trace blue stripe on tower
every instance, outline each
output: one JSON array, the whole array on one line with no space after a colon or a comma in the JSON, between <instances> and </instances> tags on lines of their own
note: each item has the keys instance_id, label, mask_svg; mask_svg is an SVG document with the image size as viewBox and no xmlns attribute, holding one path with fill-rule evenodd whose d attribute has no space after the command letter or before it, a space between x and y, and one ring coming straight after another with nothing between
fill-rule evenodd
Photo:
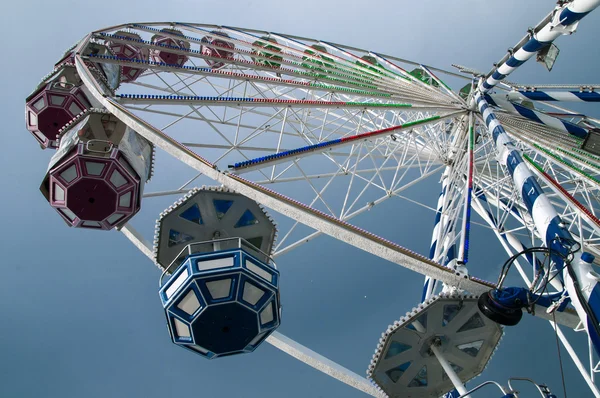
<instances>
[{"instance_id":1,"label":"blue stripe on tower","mask_svg":"<svg viewBox=\"0 0 600 398\"><path fill-rule=\"evenodd\" d=\"M537 122L541 124L546 124L538 117L538 113L523 106L513 103L511 104L519 114L529 119ZM578 126L572 123L565 121L561 119L556 118L561 122L565 128L567 132L580 138L584 138L587 137L587 132L585 129Z\"/></svg>"},{"instance_id":2,"label":"blue stripe on tower","mask_svg":"<svg viewBox=\"0 0 600 398\"><path fill-rule=\"evenodd\" d=\"M517 105L518 104L512 104L519 114L529 119L539 123L544 124L541 119L537 116L535 112L525 107Z\"/></svg>"},{"instance_id":3,"label":"blue stripe on tower","mask_svg":"<svg viewBox=\"0 0 600 398\"><path fill-rule=\"evenodd\" d=\"M483 113L483 111L489 107L489 105L496 106L498 106L494 101L490 95L486 94L484 94L484 98L487 103L484 103L480 111Z\"/></svg>"},{"instance_id":4,"label":"blue stripe on tower","mask_svg":"<svg viewBox=\"0 0 600 398\"><path fill-rule=\"evenodd\" d=\"M580 20L588 14L590 12L578 13L571 11L567 8L566 8L561 12L560 16L559 20L560 20L562 25L567 26L575 22Z\"/></svg>"},{"instance_id":5,"label":"blue stripe on tower","mask_svg":"<svg viewBox=\"0 0 600 398\"><path fill-rule=\"evenodd\" d=\"M438 201L435 218L433 232L434 233L438 232L436 230L440 224L444 201L445 196L447 189L447 176L443 173L442 186L442 191L438 197ZM423 287L421 302L423 302L427 297L429 292L434 290L438 281L427 276ZM433 236L430 248L429 258L433 260L435 256L436 251L438 242L437 241L437 236Z\"/></svg>"},{"instance_id":6,"label":"blue stripe on tower","mask_svg":"<svg viewBox=\"0 0 600 398\"><path fill-rule=\"evenodd\" d=\"M434 241L432 238L431 246L430 247L429 258L433 260L435 253L437 245L437 237ZM439 225L441 218L441 209L438 208L435 219L433 231L435 232L435 228Z\"/></svg>"},{"instance_id":7,"label":"blue stripe on tower","mask_svg":"<svg viewBox=\"0 0 600 398\"><path fill-rule=\"evenodd\" d=\"M584 101L596 102L600 101L600 94L596 92L571 92L572 94L576 96L580 99Z\"/></svg>"},{"instance_id":8,"label":"blue stripe on tower","mask_svg":"<svg viewBox=\"0 0 600 398\"><path fill-rule=\"evenodd\" d=\"M446 264L450 262L452 260L456 259L456 248L454 244L448 248L447 255L447 260Z\"/></svg>"},{"instance_id":9,"label":"blue stripe on tower","mask_svg":"<svg viewBox=\"0 0 600 398\"><path fill-rule=\"evenodd\" d=\"M424 302L426 298L428 289L429 287L430 281L432 281L431 278L426 278L423 288L422 293L421 302Z\"/></svg>"},{"instance_id":10,"label":"blue stripe on tower","mask_svg":"<svg viewBox=\"0 0 600 398\"><path fill-rule=\"evenodd\" d=\"M537 122L541 124L546 124L538 117L538 113L523 106L513 103L511 104L519 114L529 119ZM567 132L580 138L585 138L587 135L587 131L584 129L572 123L565 121L561 119L558 119L564 126Z\"/></svg>"},{"instance_id":11,"label":"blue stripe on tower","mask_svg":"<svg viewBox=\"0 0 600 398\"><path fill-rule=\"evenodd\" d=\"M539 101L554 101L555 99L549 95L544 92L537 91L533 92L524 92L520 91L520 94L532 100Z\"/></svg>"},{"instance_id":12,"label":"blue stripe on tower","mask_svg":"<svg viewBox=\"0 0 600 398\"><path fill-rule=\"evenodd\" d=\"M580 138L586 139L584 138L586 138L588 134L586 130L572 123L561 120L561 121L569 133L570 133Z\"/></svg>"},{"instance_id":13,"label":"blue stripe on tower","mask_svg":"<svg viewBox=\"0 0 600 398\"><path fill-rule=\"evenodd\" d=\"M537 123L547 125L539 116L547 116L540 112L535 111L521 105L508 101L502 102L504 106L498 106L489 95L485 94L484 96L485 100L497 107L504 108L511 107L520 115ZM559 118L548 116L558 121L564 126L565 131L580 138L586 138L588 134L587 130L577 125Z\"/></svg>"},{"instance_id":14,"label":"blue stripe on tower","mask_svg":"<svg viewBox=\"0 0 600 398\"><path fill-rule=\"evenodd\" d=\"M517 59L513 56L512 55L506 63L506 65L511 67L515 68L521 65L527 61L521 61Z\"/></svg>"},{"instance_id":15,"label":"blue stripe on tower","mask_svg":"<svg viewBox=\"0 0 600 398\"><path fill-rule=\"evenodd\" d=\"M594 326L591 322L590 318L588 316L587 318L587 330L590 331L588 334L595 348L597 353L600 353L600 348L599 350L600 344L600 336L593 332L595 331ZM598 286L597 284L596 287Z\"/></svg>"},{"instance_id":16,"label":"blue stripe on tower","mask_svg":"<svg viewBox=\"0 0 600 398\"><path fill-rule=\"evenodd\" d=\"M549 45L549 43L543 42L541 42L534 38L531 38L522 48L524 51L531 52L531 53L536 52Z\"/></svg>"},{"instance_id":17,"label":"blue stripe on tower","mask_svg":"<svg viewBox=\"0 0 600 398\"><path fill-rule=\"evenodd\" d=\"M534 176L529 176L523 183L521 189L521 194L524 201L531 215L533 210L533 206L535 202L542 193L543 195L543 190L536 181Z\"/></svg>"},{"instance_id":18,"label":"blue stripe on tower","mask_svg":"<svg viewBox=\"0 0 600 398\"><path fill-rule=\"evenodd\" d=\"M502 128L500 127L496 127L493 131L492 133L494 141L495 144L497 140L500 135L504 132Z\"/></svg>"},{"instance_id":19,"label":"blue stripe on tower","mask_svg":"<svg viewBox=\"0 0 600 398\"><path fill-rule=\"evenodd\" d=\"M590 296L588 300L588 303L594 312L595 313L599 313L600 311L600 284L596 284L592 290L590 294Z\"/></svg>"},{"instance_id":20,"label":"blue stripe on tower","mask_svg":"<svg viewBox=\"0 0 600 398\"><path fill-rule=\"evenodd\" d=\"M492 78L496 80L501 80L505 78L507 76L497 71L493 73Z\"/></svg>"},{"instance_id":21,"label":"blue stripe on tower","mask_svg":"<svg viewBox=\"0 0 600 398\"><path fill-rule=\"evenodd\" d=\"M574 240L570 235L565 229L560 226L561 220L559 216L557 215L550 221L547 229L545 239L546 243L550 242L549 247L560 252L564 252L565 250L563 243L566 242L571 242ZM558 261L555 260L559 269L562 267L562 260Z\"/></svg>"},{"instance_id":22,"label":"blue stripe on tower","mask_svg":"<svg viewBox=\"0 0 600 398\"><path fill-rule=\"evenodd\" d=\"M429 258L432 259L433 259L437 245L437 240L433 241L430 247Z\"/></svg>"},{"instance_id":23,"label":"blue stripe on tower","mask_svg":"<svg viewBox=\"0 0 600 398\"><path fill-rule=\"evenodd\" d=\"M506 165L509 171L510 176L512 177L514 176L514 172L517 166L520 162L518 158L517 159L518 153L515 151L511 151L508 155L507 159L507 163Z\"/></svg>"}]
</instances>

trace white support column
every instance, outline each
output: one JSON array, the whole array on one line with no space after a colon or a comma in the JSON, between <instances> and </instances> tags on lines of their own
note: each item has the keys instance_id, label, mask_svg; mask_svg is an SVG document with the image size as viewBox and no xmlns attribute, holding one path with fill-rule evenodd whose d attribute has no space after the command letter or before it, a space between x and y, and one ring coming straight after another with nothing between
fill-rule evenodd
<instances>
[{"instance_id":1,"label":"white support column","mask_svg":"<svg viewBox=\"0 0 600 398\"><path fill-rule=\"evenodd\" d=\"M430 346L431 351L435 355L439 362L441 366L452 382L456 390L465 398L471 398L464 395L468 393L463 383L458 376L450 364L445 358L441 351L438 349L438 345L442 343L438 340L434 340ZM419 333L425 333L426 329L419 320L415 320L412 324Z\"/></svg>"},{"instance_id":2,"label":"white support column","mask_svg":"<svg viewBox=\"0 0 600 398\"><path fill-rule=\"evenodd\" d=\"M469 393L468 392L464 385L450 364L445 358L443 354L439 349L434 343L429 347L434 354L447 375L452 382L456 390L465 398L470 398L470 396L465 394Z\"/></svg>"}]
</instances>

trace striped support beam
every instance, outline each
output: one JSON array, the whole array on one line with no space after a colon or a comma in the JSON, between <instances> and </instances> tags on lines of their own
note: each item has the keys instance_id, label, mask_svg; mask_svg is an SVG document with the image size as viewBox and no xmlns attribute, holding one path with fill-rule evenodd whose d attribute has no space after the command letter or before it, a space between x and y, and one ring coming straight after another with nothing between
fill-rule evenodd
<instances>
[{"instance_id":1,"label":"striped support beam","mask_svg":"<svg viewBox=\"0 0 600 398\"><path fill-rule=\"evenodd\" d=\"M567 229L563 225L560 217L520 154L513 144L482 94L478 91L474 94L477 106L485 121L489 132L492 136L499 156L499 162L507 168L514 184L518 188L521 197L534 221L537 232L547 247L567 258L570 254L574 260L566 266L562 257L555 254L551 255L557 269L563 273L558 275L566 282L567 290L574 306L596 350L600 354L600 337L598 321L600 317L600 276L596 279L590 265L580 260L583 253L582 247L572 250L577 244Z\"/></svg>"},{"instance_id":2,"label":"striped support beam","mask_svg":"<svg viewBox=\"0 0 600 398\"><path fill-rule=\"evenodd\" d=\"M442 214L446 195L448 180L448 176L451 170L450 167L447 166L442 177L442 190L438 198L434 226L432 233L432 238L430 246L429 258L433 261L436 256L436 254L438 243L438 238L440 234L440 230L443 226L441 221L442 219ZM421 301L423 302L432 296L438 281L426 275L424 283Z\"/></svg>"},{"instance_id":3,"label":"striped support beam","mask_svg":"<svg viewBox=\"0 0 600 398\"><path fill-rule=\"evenodd\" d=\"M508 94L508 99L511 101L518 101L526 99L530 100L550 102L555 101L578 102L600 102L600 93L594 92L568 91L513 91Z\"/></svg>"},{"instance_id":4,"label":"striped support beam","mask_svg":"<svg viewBox=\"0 0 600 398\"><path fill-rule=\"evenodd\" d=\"M484 118L487 127L494 140L499 156L499 160L502 165L506 166L518 189L529 212L532 216L537 230L544 241L550 244L548 246L558 250L563 250L563 246L554 241L556 237L567 242L573 241L570 233L560 226L560 218L557 213L523 160L520 153L514 146L507 134L481 93L477 92L475 98L479 110Z\"/></svg>"},{"instance_id":5,"label":"striped support beam","mask_svg":"<svg viewBox=\"0 0 600 398\"><path fill-rule=\"evenodd\" d=\"M468 260L470 227L471 209L473 186L474 160L474 131L473 126L474 122L472 113L469 113L469 129L467 154L468 154L467 182L465 200L463 211L463 218L462 231L459 249L458 263L463 264L467 264Z\"/></svg>"},{"instance_id":6,"label":"striped support beam","mask_svg":"<svg viewBox=\"0 0 600 398\"><path fill-rule=\"evenodd\" d=\"M446 166L441 178L442 190L438 198L434 226L431 240L429 258L433 260L435 259L447 266L456 261L456 248L453 242L454 236L452 225L447 231L448 221L448 216L443 213L447 211L453 199L448 197L449 183L449 178L453 172L453 166ZM437 286L437 280L427 275L424 282L422 297L422 302L431 297L435 291ZM457 132L462 122L455 123L450 136L453 137L452 144L455 148L461 135ZM439 258L441 253L445 253L445 257ZM467 269L461 266L461 271Z\"/></svg>"},{"instance_id":7,"label":"striped support beam","mask_svg":"<svg viewBox=\"0 0 600 398\"><path fill-rule=\"evenodd\" d=\"M585 129L573 123L554 117L548 115L542 112L536 111L515 103L511 102L503 95L495 94L489 95L485 94L485 100L490 104L503 109L510 113L517 114L535 122L546 125L560 131L568 133L576 137L584 139L587 137L588 131Z\"/></svg>"},{"instance_id":8,"label":"striped support beam","mask_svg":"<svg viewBox=\"0 0 600 398\"><path fill-rule=\"evenodd\" d=\"M536 33L520 48L516 50L508 60L495 68L493 72L487 79L480 82L478 88L485 94L521 65L531 58L540 50L545 48L561 35L573 33L577 27L577 23L586 15L600 5L600 0L575 0L562 6L557 7L552 19Z\"/></svg>"},{"instance_id":9,"label":"striped support beam","mask_svg":"<svg viewBox=\"0 0 600 398\"><path fill-rule=\"evenodd\" d=\"M460 111L451 114L440 116L435 116L387 128L350 136L340 138L281 152L236 163L229 168L235 171L247 171L268 166L287 161L291 158L298 158L304 156L327 151L341 146L350 145L363 140L377 138L407 129L431 123L436 123L441 120L458 116L464 112Z\"/></svg>"}]
</instances>

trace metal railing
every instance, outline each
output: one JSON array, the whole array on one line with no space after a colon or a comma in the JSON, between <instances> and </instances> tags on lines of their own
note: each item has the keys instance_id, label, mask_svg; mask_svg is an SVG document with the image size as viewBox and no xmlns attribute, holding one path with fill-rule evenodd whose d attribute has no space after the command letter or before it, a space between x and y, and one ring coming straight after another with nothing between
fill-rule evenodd
<instances>
[{"instance_id":1,"label":"metal railing","mask_svg":"<svg viewBox=\"0 0 600 398\"><path fill-rule=\"evenodd\" d=\"M184 261L178 261L183 257L187 257L193 254L206 253L236 249L241 249L260 260L272 268L277 269L276 265L272 257L260 250L243 238L239 237L233 238L226 238L192 243L185 246L178 254L175 258L163 272L159 280L159 286L161 289L164 285L163 279L164 280L166 274L171 274Z\"/></svg>"}]
</instances>

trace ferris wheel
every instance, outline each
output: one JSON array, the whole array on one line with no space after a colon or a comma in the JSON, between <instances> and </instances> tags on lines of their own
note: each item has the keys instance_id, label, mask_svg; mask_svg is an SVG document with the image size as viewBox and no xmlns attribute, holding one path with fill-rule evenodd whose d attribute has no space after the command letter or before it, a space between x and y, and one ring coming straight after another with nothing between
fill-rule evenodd
<instances>
[{"instance_id":1,"label":"ferris wheel","mask_svg":"<svg viewBox=\"0 0 600 398\"><path fill-rule=\"evenodd\" d=\"M250 353L266 342L332 377L372 396L410 397L519 396L513 381L464 385L482 372L496 350L504 331L527 315L549 320L548 332L557 335L593 395L600 396L595 380L600 346L600 271L594 271L600 257L600 120L554 105L554 101L600 102L595 85L520 85L503 79L532 56L551 64L554 39L573 32L581 19L600 4L597 0L563 1L486 74L459 65L454 73L388 55L330 42L252 29L193 23L130 23L94 31L68 50L26 101L26 126L43 149L56 149L39 189L69 226L120 231L162 271L159 292L172 342L207 359ZM275 259L324 234L425 276L423 293L400 319L393 319L373 346L375 353L364 378L275 331L285 319L285 292L279 289L279 278L285 278L285 266ZM433 218L430 253L422 254L352 224L352 219L404 195L405 191L438 177L441 183ZM498 281L485 281L469 270L469 249L477 224L470 219L474 211L495 234L498 243L506 252L506 262ZM180 198L158 215L154 230L138 230L130 223L149 200L167 195ZM181 181L168 169L159 168L160 157L172 157L195 171L193 178ZM589 350L576 352L562 329L579 331ZM507 287L507 275L513 268L523 280L521 286ZM168 181L171 188L151 191L153 177ZM444 77L465 80L459 90L451 90ZM546 386L536 384L542 397L551 396Z\"/></svg>"}]
</instances>

